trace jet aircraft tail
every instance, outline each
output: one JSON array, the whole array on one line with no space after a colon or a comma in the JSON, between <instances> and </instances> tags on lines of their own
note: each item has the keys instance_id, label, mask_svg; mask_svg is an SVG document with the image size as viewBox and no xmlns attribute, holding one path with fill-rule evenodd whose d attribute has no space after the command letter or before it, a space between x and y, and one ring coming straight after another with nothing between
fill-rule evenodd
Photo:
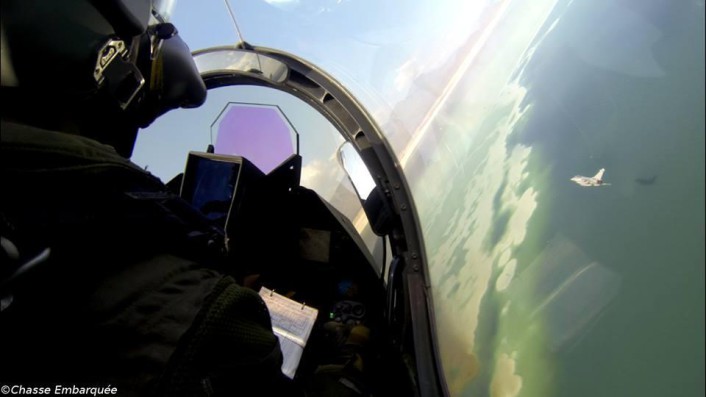
<instances>
[{"instance_id":1,"label":"jet aircraft tail","mask_svg":"<svg viewBox=\"0 0 706 397\"><path fill-rule=\"evenodd\" d=\"M603 180L603 176L605 172L605 168L601 168L598 172L593 178L599 181L601 181Z\"/></svg>"}]
</instances>

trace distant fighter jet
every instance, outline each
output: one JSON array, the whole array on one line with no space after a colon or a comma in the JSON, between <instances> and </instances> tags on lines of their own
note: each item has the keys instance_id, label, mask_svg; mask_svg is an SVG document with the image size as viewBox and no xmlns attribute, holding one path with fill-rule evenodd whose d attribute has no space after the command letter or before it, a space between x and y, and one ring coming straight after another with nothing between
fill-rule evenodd
<instances>
[{"instance_id":1,"label":"distant fighter jet","mask_svg":"<svg viewBox=\"0 0 706 397\"><path fill-rule=\"evenodd\" d=\"M587 177L578 175L571 178L571 180L582 186L587 187L593 187L610 185L610 183L606 183L603 181L603 177L605 170L604 168L601 168L595 176L591 177Z\"/></svg>"}]
</instances>

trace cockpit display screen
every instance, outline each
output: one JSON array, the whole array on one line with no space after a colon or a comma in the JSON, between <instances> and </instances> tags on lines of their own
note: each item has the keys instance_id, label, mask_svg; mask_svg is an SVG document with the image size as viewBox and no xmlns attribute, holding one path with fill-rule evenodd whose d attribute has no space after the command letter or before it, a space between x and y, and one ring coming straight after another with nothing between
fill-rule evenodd
<instances>
[{"instance_id":1,"label":"cockpit display screen","mask_svg":"<svg viewBox=\"0 0 706 397\"><path fill-rule=\"evenodd\" d=\"M218 226L225 227L235 194L242 164L240 156L222 156L205 153L191 152L188 159L181 190L181 197L198 209L207 217L217 222Z\"/></svg>"}]
</instances>

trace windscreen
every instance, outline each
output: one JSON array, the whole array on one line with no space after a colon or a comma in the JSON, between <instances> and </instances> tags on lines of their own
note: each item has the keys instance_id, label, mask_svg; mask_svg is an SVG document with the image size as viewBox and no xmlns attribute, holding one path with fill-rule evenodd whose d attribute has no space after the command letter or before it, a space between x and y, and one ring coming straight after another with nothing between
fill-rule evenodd
<instances>
[{"instance_id":1,"label":"windscreen","mask_svg":"<svg viewBox=\"0 0 706 397\"><path fill-rule=\"evenodd\" d=\"M207 152L212 145L215 155L242 156L264 173L269 173L296 152L302 156L301 185L314 191L349 219L361 235L369 251L378 262L376 266L379 272L382 267L381 241L371 230L355 190L339 161L337 152L344 140L335 126L305 102L289 94L274 89L254 86L227 86L209 90L206 103L199 108L174 110L157 119L153 124L140 132L133 153L132 160L166 182L184 171L189 151ZM211 164L207 167L216 167L213 175L205 177L204 181L227 183L228 165ZM222 185L211 187L217 189L205 195L219 195L230 190ZM306 141L307 145L299 145L299 134ZM222 65L228 65L228 56L220 60ZM219 64L217 60L211 59L215 65Z\"/></svg>"}]
</instances>

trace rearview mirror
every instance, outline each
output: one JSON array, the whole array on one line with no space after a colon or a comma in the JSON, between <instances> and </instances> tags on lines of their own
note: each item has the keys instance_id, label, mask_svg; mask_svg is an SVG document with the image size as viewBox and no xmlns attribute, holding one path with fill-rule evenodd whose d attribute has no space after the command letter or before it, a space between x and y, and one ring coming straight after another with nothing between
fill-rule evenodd
<instances>
[{"instance_id":1,"label":"rearview mirror","mask_svg":"<svg viewBox=\"0 0 706 397\"><path fill-rule=\"evenodd\" d=\"M374 181L358 152L355 149L349 142L344 142L339 149L339 159L360 199L364 202L376 186Z\"/></svg>"},{"instance_id":2,"label":"rearview mirror","mask_svg":"<svg viewBox=\"0 0 706 397\"><path fill-rule=\"evenodd\" d=\"M394 218L392 212L383 192L376 184L361 156L355 148L350 142L344 142L339 149L338 154L339 160L356 192L359 198L372 230L376 234L380 236L388 234L392 229Z\"/></svg>"}]
</instances>

